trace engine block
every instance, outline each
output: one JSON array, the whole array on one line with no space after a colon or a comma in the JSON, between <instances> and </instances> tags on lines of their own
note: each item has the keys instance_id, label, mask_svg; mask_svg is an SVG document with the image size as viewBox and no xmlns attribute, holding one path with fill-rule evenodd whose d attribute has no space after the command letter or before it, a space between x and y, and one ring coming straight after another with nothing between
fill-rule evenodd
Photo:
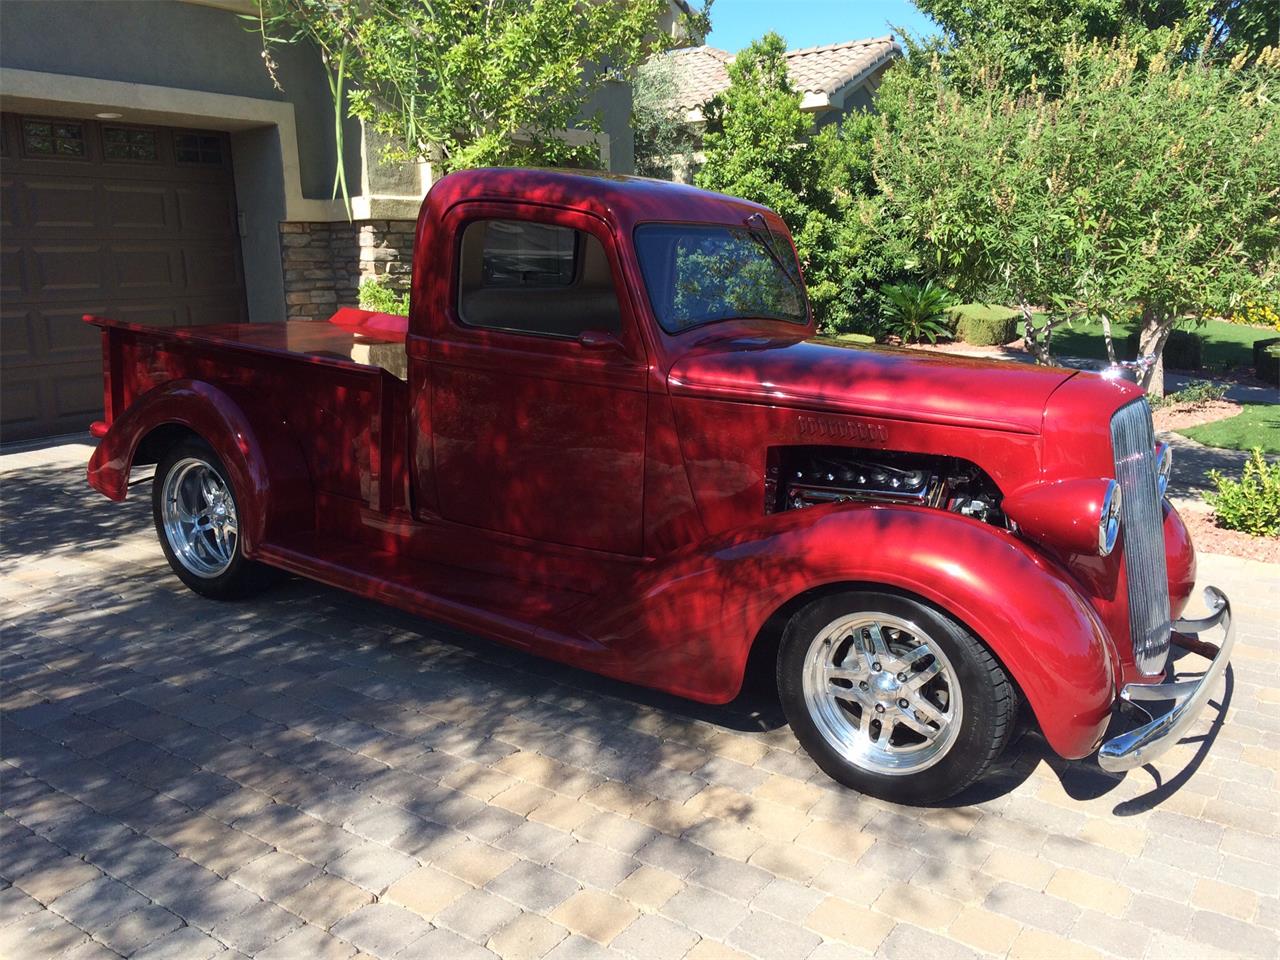
<instances>
[{"instance_id":1,"label":"engine block","mask_svg":"<svg viewBox=\"0 0 1280 960\"><path fill-rule=\"evenodd\" d=\"M999 509L1000 493L988 476L973 464L956 458L857 448L807 446L771 449L765 480L765 512L799 509L833 502L854 501L918 505L960 513L987 522L1005 524Z\"/></svg>"}]
</instances>

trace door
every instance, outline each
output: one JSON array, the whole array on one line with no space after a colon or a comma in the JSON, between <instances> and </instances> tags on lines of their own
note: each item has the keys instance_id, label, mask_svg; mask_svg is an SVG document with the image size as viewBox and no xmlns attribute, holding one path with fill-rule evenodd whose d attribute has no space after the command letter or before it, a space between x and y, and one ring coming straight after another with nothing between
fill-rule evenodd
<instances>
[{"instance_id":1,"label":"door","mask_svg":"<svg viewBox=\"0 0 1280 960\"><path fill-rule=\"evenodd\" d=\"M246 320L245 299L229 141L226 134L75 119L3 114L0 118L3 169L0 175L0 383L0 436L9 440L82 431L102 413L102 365L99 332L79 320L85 312L164 327Z\"/></svg>"},{"instance_id":2,"label":"door","mask_svg":"<svg viewBox=\"0 0 1280 960\"><path fill-rule=\"evenodd\" d=\"M603 222L584 214L523 204L468 203L455 208L442 227L458 238L452 252L450 300L430 348L429 380L433 473L439 511L444 519L498 533L616 554L641 553L647 366L628 300L616 281L619 272L611 239Z\"/></svg>"}]
</instances>

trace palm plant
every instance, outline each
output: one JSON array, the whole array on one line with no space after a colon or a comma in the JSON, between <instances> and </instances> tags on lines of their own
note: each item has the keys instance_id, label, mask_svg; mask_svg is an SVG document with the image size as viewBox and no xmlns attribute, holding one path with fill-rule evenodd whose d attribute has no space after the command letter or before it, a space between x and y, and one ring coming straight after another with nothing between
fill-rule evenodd
<instances>
[{"instance_id":1,"label":"palm plant","mask_svg":"<svg viewBox=\"0 0 1280 960\"><path fill-rule=\"evenodd\" d=\"M924 285L909 283L884 285L881 289L882 302L881 322L884 333L900 338L903 343L919 343L926 340L933 345L938 339L951 336L952 330L947 310L953 305L953 299L948 291L929 280Z\"/></svg>"}]
</instances>

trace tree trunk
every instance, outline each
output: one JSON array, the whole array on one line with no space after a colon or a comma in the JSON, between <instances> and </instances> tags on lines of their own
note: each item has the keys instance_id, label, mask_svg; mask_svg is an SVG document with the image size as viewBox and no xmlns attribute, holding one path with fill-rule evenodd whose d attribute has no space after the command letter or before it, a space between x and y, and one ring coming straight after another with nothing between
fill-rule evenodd
<instances>
[{"instance_id":1,"label":"tree trunk","mask_svg":"<svg viewBox=\"0 0 1280 960\"><path fill-rule=\"evenodd\" d=\"M1155 355L1155 361L1147 370L1144 377L1145 381L1144 386L1149 396L1156 398L1164 397L1164 377L1162 353Z\"/></svg>"},{"instance_id":2,"label":"tree trunk","mask_svg":"<svg viewBox=\"0 0 1280 960\"><path fill-rule=\"evenodd\" d=\"M1049 365L1052 361L1050 350L1050 345L1053 323L1052 318L1047 318L1043 327L1037 332L1034 327L1031 306L1024 301L1020 301L1019 308L1023 316L1024 338L1024 346L1032 350L1038 364Z\"/></svg>"},{"instance_id":3,"label":"tree trunk","mask_svg":"<svg viewBox=\"0 0 1280 960\"><path fill-rule=\"evenodd\" d=\"M1109 364L1115 365L1117 361L1114 342L1112 326L1110 318L1107 313L1100 314L1104 336L1104 341Z\"/></svg>"},{"instance_id":4,"label":"tree trunk","mask_svg":"<svg viewBox=\"0 0 1280 960\"><path fill-rule=\"evenodd\" d=\"M1145 367L1139 367L1139 383L1149 395L1158 398L1164 396L1163 365L1163 350L1173 327L1174 317L1157 317L1153 311L1148 308L1143 310L1143 326L1139 336L1138 357L1139 362L1145 357L1154 357L1154 362Z\"/></svg>"}]
</instances>

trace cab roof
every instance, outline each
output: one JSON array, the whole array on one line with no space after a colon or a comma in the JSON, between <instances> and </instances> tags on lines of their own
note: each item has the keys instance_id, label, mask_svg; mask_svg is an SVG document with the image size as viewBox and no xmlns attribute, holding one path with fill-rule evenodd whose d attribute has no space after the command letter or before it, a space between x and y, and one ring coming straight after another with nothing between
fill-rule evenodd
<instances>
[{"instance_id":1,"label":"cab roof","mask_svg":"<svg viewBox=\"0 0 1280 960\"><path fill-rule=\"evenodd\" d=\"M459 201L470 200L516 200L548 204L593 213L619 225L627 232L638 223L649 221L677 221L740 224L753 213L764 213L781 226L775 214L759 204L681 184L647 178L602 172L535 168L481 168L455 172L444 177L432 187L423 206L422 215L436 220Z\"/></svg>"}]
</instances>

